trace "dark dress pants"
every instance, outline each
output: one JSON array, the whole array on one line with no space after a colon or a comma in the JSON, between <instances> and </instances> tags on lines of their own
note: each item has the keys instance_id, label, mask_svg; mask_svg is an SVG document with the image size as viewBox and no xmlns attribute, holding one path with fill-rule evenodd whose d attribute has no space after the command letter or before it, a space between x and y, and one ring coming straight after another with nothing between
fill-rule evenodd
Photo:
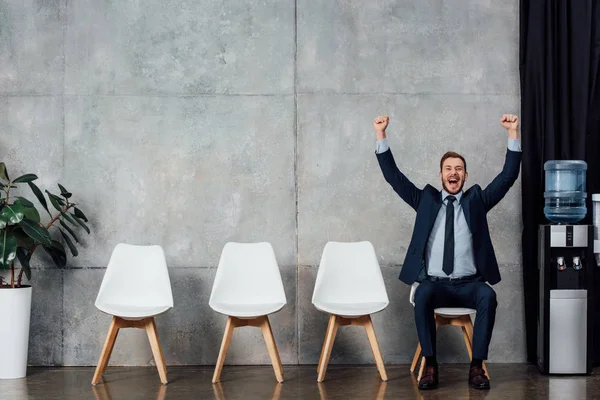
<instances>
[{"instance_id":1,"label":"dark dress pants","mask_svg":"<svg viewBox=\"0 0 600 400\"><path fill-rule=\"evenodd\" d=\"M472 348L472 354L474 358L485 360L488 355L488 348L491 338L494 325L497 304L495 291L480 278L462 281L425 280L417 287L414 298L415 305L414 309L416 325L423 356L436 356L436 327L434 315L434 309L442 307L462 307L475 309L477 313L475 318Z\"/></svg>"}]
</instances>

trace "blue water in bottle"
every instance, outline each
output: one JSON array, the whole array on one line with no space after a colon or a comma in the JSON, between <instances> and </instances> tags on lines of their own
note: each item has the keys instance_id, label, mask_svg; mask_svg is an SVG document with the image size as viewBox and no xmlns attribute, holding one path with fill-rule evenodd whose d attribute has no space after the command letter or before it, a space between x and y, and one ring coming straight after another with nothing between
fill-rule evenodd
<instances>
[{"instance_id":1,"label":"blue water in bottle","mask_svg":"<svg viewBox=\"0 0 600 400\"><path fill-rule=\"evenodd\" d=\"M544 196L545 202L544 213L547 219L555 223L570 224L581 221L585 216L587 212L586 203L586 175L587 165L585 161L577 160L551 160L544 163L545 177L545 189Z\"/></svg>"}]
</instances>

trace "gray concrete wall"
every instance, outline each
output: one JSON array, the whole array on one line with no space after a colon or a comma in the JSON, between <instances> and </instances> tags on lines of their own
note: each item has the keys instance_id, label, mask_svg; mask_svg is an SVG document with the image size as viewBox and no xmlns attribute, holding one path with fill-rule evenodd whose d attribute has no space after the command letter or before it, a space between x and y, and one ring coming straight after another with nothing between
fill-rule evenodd
<instances>
[{"instance_id":1,"label":"gray concrete wall","mask_svg":"<svg viewBox=\"0 0 600 400\"><path fill-rule=\"evenodd\" d=\"M167 255L176 307L157 321L168 364L215 364L226 317L214 313L207 304L220 252L226 241L269 241L274 245L289 304L272 319L283 363L317 363L328 317L314 309L310 301L321 251L327 241L370 240L377 251L391 302L389 308L373 317L386 363L409 363L417 343L408 287L397 280L414 221L414 213L383 181L374 153L373 117L385 113L390 114L389 142L403 171L417 184L438 183L438 160L445 150L463 152L469 164L470 183L487 184L501 168L507 136L498 123L502 112L518 113L518 1L391 0L370 2L356 0L196 1L1 0L0 5L0 152L11 173L32 172L39 174L41 187L52 189L58 180L73 192L90 219L93 234L85 236L80 254L63 270L54 269L42 254L36 255L30 351L31 365L95 365L110 319L92 306L112 249L119 242L162 245ZM525 357L520 248L520 187L518 183L488 217L504 280L496 286L500 303L490 356L491 362L523 362ZM261 364L269 361L259 330L246 328L236 331L226 362L233 364ZM372 363L365 333L355 326L341 329L331 359L331 363ZM142 332L127 330L120 335L112 358L113 364L146 365L154 362ZM463 362L468 359L459 330L446 327L439 335L439 358L444 362Z\"/></svg>"}]
</instances>

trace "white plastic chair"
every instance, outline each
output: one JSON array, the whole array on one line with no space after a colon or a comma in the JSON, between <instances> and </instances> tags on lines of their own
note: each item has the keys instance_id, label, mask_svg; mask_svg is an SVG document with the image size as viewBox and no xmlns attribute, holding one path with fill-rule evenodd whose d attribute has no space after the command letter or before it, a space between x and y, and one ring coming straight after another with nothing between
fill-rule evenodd
<instances>
[{"instance_id":1,"label":"white plastic chair","mask_svg":"<svg viewBox=\"0 0 600 400\"><path fill-rule=\"evenodd\" d=\"M470 308L450 307L434 308L434 314L436 325L436 329L440 326L448 325L461 327L465 343L470 359L472 358L473 326L471 316L476 314L476 310ZM420 380L424 370L425 364L425 357L421 357L422 350L419 342L409 371L414 372L421 358L421 363L417 380ZM409 299L414 308L415 303L414 299L417 288L420 284L415 282L411 287ZM489 373L484 361L483 368L489 380Z\"/></svg>"},{"instance_id":2,"label":"white plastic chair","mask_svg":"<svg viewBox=\"0 0 600 400\"><path fill-rule=\"evenodd\" d=\"M238 243L230 242L224 246L219 263L209 302L209 306L215 311L228 316L225 330L212 382L215 383L219 381L224 362L234 329L243 326L253 326L261 328L278 382L283 382L283 369L269 320L268 315L279 311L286 303L286 298L280 272L271 243Z\"/></svg>"},{"instance_id":3,"label":"white plastic chair","mask_svg":"<svg viewBox=\"0 0 600 400\"><path fill-rule=\"evenodd\" d=\"M156 329L155 317L167 311L174 306L169 276L163 249L159 245L145 246L139 246L120 243L114 249L107 267L95 304L99 310L113 316L112 322L107 335L91 385L97 385L108 364L119 329L124 328L138 328L146 330L161 381L164 385L168 384L165 362Z\"/></svg>"},{"instance_id":4,"label":"white plastic chair","mask_svg":"<svg viewBox=\"0 0 600 400\"><path fill-rule=\"evenodd\" d=\"M378 370L383 381L388 381L383 359L370 315L384 309L388 305L389 301L375 251L371 243L367 241L350 243L328 242L324 249L317 275L312 301L317 309L330 315L327 331L318 366L318 382L322 382L325 378L326 371L338 327L346 325L356 325L363 326L366 330Z\"/></svg>"}]
</instances>

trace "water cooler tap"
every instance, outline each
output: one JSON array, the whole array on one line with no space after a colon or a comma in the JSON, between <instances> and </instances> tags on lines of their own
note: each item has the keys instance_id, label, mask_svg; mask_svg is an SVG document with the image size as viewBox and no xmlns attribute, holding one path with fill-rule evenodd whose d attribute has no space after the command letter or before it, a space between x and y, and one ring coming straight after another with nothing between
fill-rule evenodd
<instances>
[{"instance_id":1,"label":"water cooler tap","mask_svg":"<svg viewBox=\"0 0 600 400\"><path fill-rule=\"evenodd\" d=\"M565 260L564 262L564 257L557 257L557 268L559 271L563 271L566 269Z\"/></svg>"},{"instance_id":2,"label":"water cooler tap","mask_svg":"<svg viewBox=\"0 0 600 400\"><path fill-rule=\"evenodd\" d=\"M576 256L574 257L573 258L573 269L578 271L582 269L583 267L581 262L580 257Z\"/></svg>"}]
</instances>

